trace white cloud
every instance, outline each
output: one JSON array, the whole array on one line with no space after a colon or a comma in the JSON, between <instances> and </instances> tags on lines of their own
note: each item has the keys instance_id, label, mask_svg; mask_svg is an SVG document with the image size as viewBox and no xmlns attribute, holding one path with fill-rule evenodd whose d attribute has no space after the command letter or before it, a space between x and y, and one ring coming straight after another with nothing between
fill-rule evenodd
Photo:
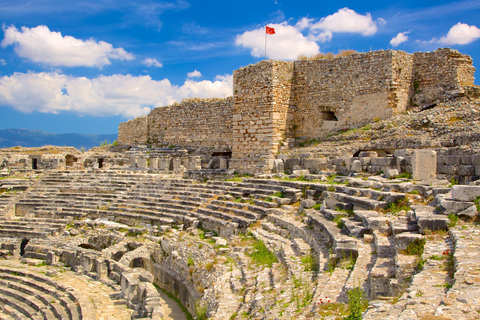
<instances>
[{"instance_id":1,"label":"white cloud","mask_svg":"<svg viewBox=\"0 0 480 320\"><path fill-rule=\"evenodd\" d=\"M223 98L232 94L232 75L218 76L213 82L205 80L199 82L188 80L181 86L172 85L168 79L157 81L148 76L115 75L107 76L102 76L92 79L84 77L75 77L53 72L36 73L30 72L28 73L18 73L0 78L0 105L10 106L22 112L27 113L35 111L46 113L56 113L67 111L82 115L105 116L121 115L126 118L130 118L147 114L153 108L170 104L188 97L198 97L202 98L215 97Z\"/></svg>"},{"instance_id":2,"label":"white cloud","mask_svg":"<svg viewBox=\"0 0 480 320\"><path fill-rule=\"evenodd\" d=\"M462 23L458 23L452 27L449 31L446 36L442 37L437 42L448 45L454 45L456 44L461 45L468 44L480 38L480 29L473 25L471 27L467 24ZM436 42L435 39L431 41Z\"/></svg>"},{"instance_id":3,"label":"white cloud","mask_svg":"<svg viewBox=\"0 0 480 320\"><path fill-rule=\"evenodd\" d=\"M267 58L291 60L296 59L298 56L303 55L308 56L319 53L319 46L313 41L304 36L297 28L288 25L286 21L280 24L269 24L269 26L275 28L275 35L269 35L267 41ZM251 31L247 31L242 34L237 36L235 41L236 45L245 47L251 49L251 55L255 57L263 57L265 53L265 27L261 27Z\"/></svg>"},{"instance_id":4,"label":"white cloud","mask_svg":"<svg viewBox=\"0 0 480 320\"><path fill-rule=\"evenodd\" d=\"M157 59L153 58L147 58L143 60L142 63L148 67L163 67L163 64L158 61Z\"/></svg>"},{"instance_id":5,"label":"white cloud","mask_svg":"<svg viewBox=\"0 0 480 320\"><path fill-rule=\"evenodd\" d=\"M395 37L391 39L390 44L395 47L396 47L402 43L408 41L408 36L406 35L410 32L399 32Z\"/></svg>"},{"instance_id":6,"label":"white cloud","mask_svg":"<svg viewBox=\"0 0 480 320\"><path fill-rule=\"evenodd\" d=\"M187 77L190 78L194 78L198 77L196 78L202 77L202 76L201 72L200 72L196 70L195 70L192 72L187 73Z\"/></svg>"},{"instance_id":7,"label":"white cloud","mask_svg":"<svg viewBox=\"0 0 480 320\"><path fill-rule=\"evenodd\" d=\"M0 65L6 66L4 65L6 65L6 61L4 59L0 59Z\"/></svg>"},{"instance_id":8,"label":"white cloud","mask_svg":"<svg viewBox=\"0 0 480 320\"><path fill-rule=\"evenodd\" d=\"M115 48L109 43L102 41L98 42L92 39L83 41L70 36L62 36L60 32L56 32L50 31L48 27L43 25L32 28L22 27L20 32L16 27L12 26L5 29L5 36L1 44L3 48L9 45L14 45L15 52L21 57L29 59L35 62L43 63L55 66L61 66L72 67L76 66L101 67L111 64L111 60L130 60L134 59L133 55L127 52L122 48Z\"/></svg>"},{"instance_id":9,"label":"white cloud","mask_svg":"<svg viewBox=\"0 0 480 320\"><path fill-rule=\"evenodd\" d=\"M373 22L371 14L361 15L350 9L345 7L345 8L340 9L335 13L323 18L318 22L311 25L310 30L318 30L335 32L358 33L366 36L375 34L377 30L377 24L382 24L386 21L382 19Z\"/></svg>"}]
</instances>

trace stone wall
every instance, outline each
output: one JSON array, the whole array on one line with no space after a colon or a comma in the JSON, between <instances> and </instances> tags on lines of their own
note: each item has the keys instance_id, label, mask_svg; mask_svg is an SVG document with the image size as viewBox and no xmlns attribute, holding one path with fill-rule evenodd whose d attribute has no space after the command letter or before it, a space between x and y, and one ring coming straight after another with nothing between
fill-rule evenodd
<instances>
[{"instance_id":1,"label":"stone wall","mask_svg":"<svg viewBox=\"0 0 480 320\"><path fill-rule=\"evenodd\" d=\"M474 81L474 73L475 69L472 64L472 60L470 56L461 54L457 51L446 48L427 53L419 52L413 54L412 97L412 102L418 105L433 104L451 95L453 91L460 90L462 85L473 85Z\"/></svg>"},{"instance_id":2,"label":"stone wall","mask_svg":"<svg viewBox=\"0 0 480 320\"><path fill-rule=\"evenodd\" d=\"M396 66L401 60L407 67L411 59L406 53L390 51L376 51L363 54L358 53L347 57L330 60L295 61L294 98L295 112L294 121L295 125L294 136L301 137L319 137L330 131L349 127L370 121L376 118L384 119L404 110L406 106L408 92L406 89L408 80L393 82L394 78L403 79ZM393 83L399 83L394 88Z\"/></svg>"},{"instance_id":3,"label":"stone wall","mask_svg":"<svg viewBox=\"0 0 480 320\"><path fill-rule=\"evenodd\" d=\"M219 149L225 149L231 145L231 134L232 130L231 126L233 105L233 97L223 99L185 99L179 104L166 107L155 108L148 117L149 134L148 136L149 142L155 145L177 145L198 147L199 146L210 146Z\"/></svg>"},{"instance_id":4,"label":"stone wall","mask_svg":"<svg viewBox=\"0 0 480 320\"><path fill-rule=\"evenodd\" d=\"M142 116L144 117L139 117L120 124L119 126L119 130L117 142L120 144L130 145L143 144L148 140L148 116Z\"/></svg>"},{"instance_id":5,"label":"stone wall","mask_svg":"<svg viewBox=\"0 0 480 320\"><path fill-rule=\"evenodd\" d=\"M209 147L217 151L232 151L231 167L240 172L265 172L271 170L279 147L292 137L307 139L319 138L330 132L362 125L376 119L384 119L403 112L411 105L429 105L462 93L463 86L473 84L475 70L470 57L450 49L440 49L434 52L409 54L401 51L378 51L354 54L330 60L308 60L289 62L269 60L234 71L234 96L224 99L188 99L177 105L155 108L148 116L134 119L120 125L118 143L123 144L181 145L185 147Z\"/></svg>"},{"instance_id":6,"label":"stone wall","mask_svg":"<svg viewBox=\"0 0 480 320\"><path fill-rule=\"evenodd\" d=\"M273 165L274 156L277 152L280 143L285 137L288 119L292 118L290 104L293 70L293 62L271 61L261 61L263 62L234 71L234 94L235 108L232 121L233 136L232 151L233 155L232 166L240 172L264 172L270 170Z\"/></svg>"},{"instance_id":7,"label":"stone wall","mask_svg":"<svg viewBox=\"0 0 480 320\"><path fill-rule=\"evenodd\" d=\"M122 123L119 127L118 143L122 145L135 145L150 144L155 146L166 145L181 145L187 147L194 147L205 146L212 147L222 150L228 149L231 144L231 124L233 105L233 97L223 99L201 99L197 98L191 99L185 99L179 104L156 108L148 115Z\"/></svg>"}]
</instances>

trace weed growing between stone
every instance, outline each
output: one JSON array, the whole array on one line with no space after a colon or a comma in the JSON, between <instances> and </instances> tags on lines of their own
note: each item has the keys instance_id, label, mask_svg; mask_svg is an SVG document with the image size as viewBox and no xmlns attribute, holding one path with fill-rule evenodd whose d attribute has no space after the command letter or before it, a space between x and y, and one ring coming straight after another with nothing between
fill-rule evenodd
<instances>
[{"instance_id":1,"label":"weed growing between stone","mask_svg":"<svg viewBox=\"0 0 480 320\"><path fill-rule=\"evenodd\" d=\"M304 266L304 271L318 271L318 264L316 256L313 253L309 253L311 254L306 255L301 258L302 263Z\"/></svg>"},{"instance_id":2,"label":"weed growing between stone","mask_svg":"<svg viewBox=\"0 0 480 320\"><path fill-rule=\"evenodd\" d=\"M253 251L247 254L258 264L268 266L270 269L272 266L272 264L278 262L278 260L275 254L266 247L265 243L261 240L257 240L253 245Z\"/></svg>"},{"instance_id":3,"label":"weed growing between stone","mask_svg":"<svg viewBox=\"0 0 480 320\"><path fill-rule=\"evenodd\" d=\"M208 318L208 310L206 304L202 302L199 300L198 299L195 303L195 307L196 319L199 320L207 320Z\"/></svg>"},{"instance_id":4,"label":"weed growing between stone","mask_svg":"<svg viewBox=\"0 0 480 320\"><path fill-rule=\"evenodd\" d=\"M406 248L406 249L401 251L402 254L413 255L421 256L423 254L424 248L426 242L426 238L422 237L421 239L414 239L416 240L410 242Z\"/></svg>"},{"instance_id":5,"label":"weed growing between stone","mask_svg":"<svg viewBox=\"0 0 480 320\"><path fill-rule=\"evenodd\" d=\"M459 218L454 213L450 213L449 215L448 213L448 217L450 221L448 224L449 227L453 227L456 226L457 223Z\"/></svg>"},{"instance_id":6,"label":"weed growing between stone","mask_svg":"<svg viewBox=\"0 0 480 320\"><path fill-rule=\"evenodd\" d=\"M348 307L349 315L344 319L353 320L362 320L362 313L367 309L368 305L368 301L366 298L362 288L360 287L355 287L347 292L348 297Z\"/></svg>"}]
</instances>

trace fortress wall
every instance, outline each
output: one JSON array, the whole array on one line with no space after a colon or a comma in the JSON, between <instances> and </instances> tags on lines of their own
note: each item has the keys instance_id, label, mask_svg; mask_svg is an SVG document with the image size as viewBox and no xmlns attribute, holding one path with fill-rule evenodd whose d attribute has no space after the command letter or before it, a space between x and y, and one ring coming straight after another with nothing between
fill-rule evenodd
<instances>
[{"instance_id":1,"label":"fortress wall","mask_svg":"<svg viewBox=\"0 0 480 320\"><path fill-rule=\"evenodd\" d=\"M233 134L231 167L240 172L259 172L268 171L273 164L274 158L278 150L278 146L285 132L291 92L293 69L293 62L276 61L272 60L262 62L243 68L234 71L234 99L235 109L233 114L232 123Z\"/></svg>"},{"instance_id":2,"label":"fortress wall","mask_svg":"<svg viewBox=\"0 0 480 320\"><path fill-rule=\"evenodd\" d=\"M296 107L294 119L295 127L294 134L298 137L319 137L330 131L348 127L360 123L370 121L377 117L383 119L391 116L398 111L390 101L392 86L392 81L394 76L393 65L393 51L376 51L365 53L358 53L346 57L329 60L304 60L295 62L294 88L294 103Z\"/></svg>"},{"instance_id":3,"label":"fortress wall","mask_svg":"<svg viewBox=\"0 0 480 320\"><path fill-rule=\"evenodd\" d=\"M148 139L148 116L143 116L124 122L119 125L119 130L117 142L121 145L128 145L145 144Z\"/></svg>"},{"instance_id":4,"label":"fortress wall","mask_svg":"<svg viewBox=\"0 0 480 320\"><path fill-rule=\"evenodd\" d=\"M424 53L422 52L414 53L413 76L412 82L413 86L412 99L413 103L419 105L431 104L448 96L450 91L456 90L460 89L462 85L473 85L474 81L474 73L475 69L472 64L472 60L470 56L462 54L456 50L445 48L430 52Z\"/></svg>"},{"instance_id":5,"label":"fortress wall","mask_svg":"<svg viewBox=\"0 0 480 320\"><path fill-rule=\"evenodd\" d=\"M164 107L155 108L150 114L148 119L149 127L149 142L155 145L181 145L186 147L193 146L205 146L217 148L223 150L228 149L231 145L231 138L232 132L231 123L233 108L233 96L225 99L211 98L213 99L184 99L180 104Z\"/></svg>"},{"instance_id":6,"label":"fortress wall","mask_svg":"<svg viewBox=\"0 0 480 320\"><path fill-rule=\"evenodd\" d=\"M402 113L409 106L412 87L413 61L413 55L407 53L402 51L392 51L392 77L389 101L394 114Z\"/></svg>"}]
</instances>

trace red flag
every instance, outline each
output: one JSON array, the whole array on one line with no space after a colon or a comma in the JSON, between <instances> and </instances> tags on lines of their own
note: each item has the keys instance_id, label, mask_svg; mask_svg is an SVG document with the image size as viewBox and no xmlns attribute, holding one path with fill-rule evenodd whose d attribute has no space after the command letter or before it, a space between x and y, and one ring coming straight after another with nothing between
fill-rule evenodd
<instances>
[{"instance_id":1,"label":"red flag","mask_svg":"<svg viewBox=\"0 0 480 320\"><path fill-rule=\"evenodd\" d=\"M275 34L275 29L270 27L266 26L266 34L271 34L271 35Z\"/></svg>"}]
</instances>

